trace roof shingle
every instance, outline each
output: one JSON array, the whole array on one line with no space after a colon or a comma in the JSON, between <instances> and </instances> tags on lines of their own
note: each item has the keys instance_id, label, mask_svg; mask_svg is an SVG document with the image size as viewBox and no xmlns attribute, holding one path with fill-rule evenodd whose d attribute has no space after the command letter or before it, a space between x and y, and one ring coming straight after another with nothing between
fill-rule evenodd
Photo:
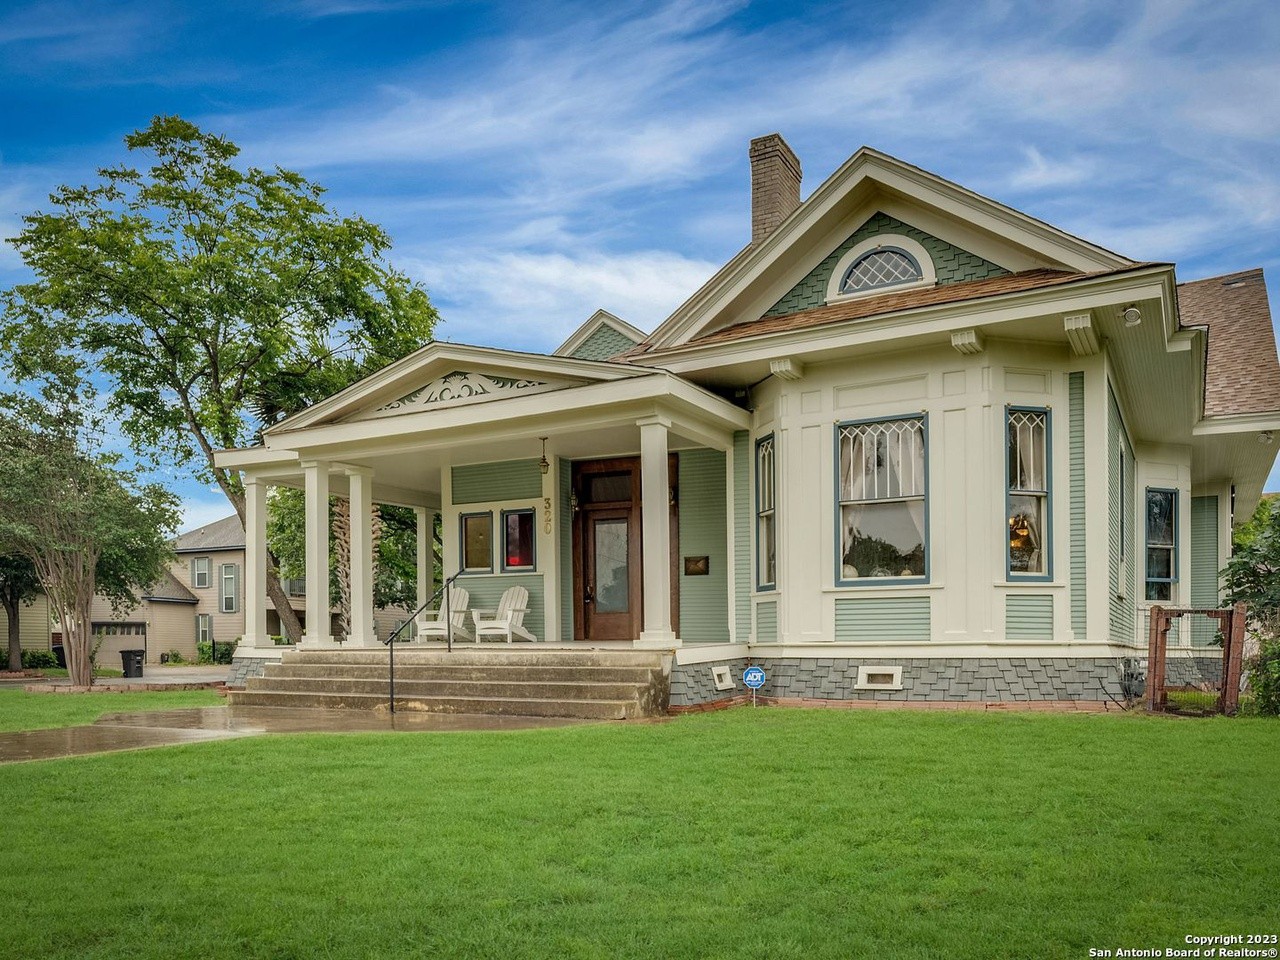
<instances>
[{"instance_id":1,"label":"roof shingle","mask_svg":"<svg viewBox=\"0 0 1280 960\"><path fill-rule=\"evenodd\" d=\"M215 521L195 530L180 535L174 542L174 549L178 552L187 552L243 548L246 543L244 529L238 516L234 515Z\"/></svg>"}]
</instances>

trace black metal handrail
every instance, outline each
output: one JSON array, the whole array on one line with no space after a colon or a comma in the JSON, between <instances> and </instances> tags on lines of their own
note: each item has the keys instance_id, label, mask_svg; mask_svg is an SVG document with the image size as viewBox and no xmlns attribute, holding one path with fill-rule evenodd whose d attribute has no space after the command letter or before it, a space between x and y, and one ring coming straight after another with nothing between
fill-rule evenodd
<instances>
[{"instance_id":1,"label":"black metal handrail","mask_svg":"<svg viewBox=\"0 0 1280 960\"><path fill-rule=\"evenodd\" d=\"M418 615L431 606L443 596L446 631L447 652L452 652L452 621L448 587L462 574L462 570L445 580L432 596L420 605L409 618L392 632L384 642L389 648L389 703L390 713L395 714L395 688L394 643L410 625L416 623Z\"/></svg>"}]
</instances>

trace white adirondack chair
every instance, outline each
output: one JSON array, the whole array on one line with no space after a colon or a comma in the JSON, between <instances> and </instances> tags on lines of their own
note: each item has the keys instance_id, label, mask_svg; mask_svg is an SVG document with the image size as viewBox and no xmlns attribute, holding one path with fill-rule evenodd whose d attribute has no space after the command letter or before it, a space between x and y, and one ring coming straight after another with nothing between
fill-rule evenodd
<instances>
[{"instance_id":1,"label":"white adirondack chair","mask_svg":"<svg viewBox=\"0 0 1280 960\"><path fill-rule=\"evenodd\" d=\"M456 584L449 586L449 599L448 606L449 616L452 621L452 632L455 639L472 640L472 635L466 624L466 616L469 599L469 592ZM427 609L422 611L417 626L419 641L435 639L447 639L448 629L445 617L445 606L443 601L438 609Z\"/></svg>"},{"instance_id":2,"label":"white adirondack chair","mask_svg":"<svg viewBox=\"0 0 1280 960\"><path fill-rule=\"evenodd\" d=\"M523 627L523 618L527 611L528 595L527 589L521 586L512 586L503 593L496 611L477 609L472 611L477 644L486 636L503 637L509 645L517 636L521 639L536 642L537 638Z\"/></svg>"}]
</instances>

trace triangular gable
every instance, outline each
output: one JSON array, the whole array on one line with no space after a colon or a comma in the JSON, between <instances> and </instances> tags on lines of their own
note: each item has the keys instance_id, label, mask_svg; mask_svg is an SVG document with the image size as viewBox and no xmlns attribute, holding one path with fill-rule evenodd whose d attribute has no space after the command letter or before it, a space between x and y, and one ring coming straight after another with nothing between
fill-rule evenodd
<instances>
[{"instance_id":1,"label":"triangular gable","mask_svg":"<svg viewBox=\"0 0 1280 960\"><path fill-rule=\"evenodd\" d=\"M723 327L762 318L775 308L857 230L879 213L906 224L927 236L1007 272L1041 269L1089 272L1127 267L1135 262L887 155L862 147L761 242L747 246L684 303L646 340L646 348L673 347Z\"/></svg>"},{"instance_id":2,"label":"triangular gable","mask_svg":"<svg viewBox=\"0 0 1280 960\"><path fill-rule=\"evenodd\" d=\"M507 398L644 375L653 371L632 366L433 341L418 351L392 363L342 391L286 419L264 432L269 436L324 424L374 419L474 403L497 402Z\"/></svg>"},{"instance_id":3,"label":"triangular gable","mask_svg":"<svg viewBox=\"0 0 1280 960\"><path fill-rule=\"evenodd\" d=\"M592 360L607 360L633 348L644 340L646 335L638 329L605 310L599 309L554 351L553 355Z\"/></svg>"}]
</instances>

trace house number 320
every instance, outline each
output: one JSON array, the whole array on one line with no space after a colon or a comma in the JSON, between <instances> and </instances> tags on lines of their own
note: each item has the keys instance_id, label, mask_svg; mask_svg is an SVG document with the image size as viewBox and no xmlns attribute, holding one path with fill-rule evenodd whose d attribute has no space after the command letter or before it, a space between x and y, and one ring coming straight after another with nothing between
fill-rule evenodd
<instances>
[{"instance_id":1,"label":"house number 320","mask_svg":"<svg viewBox=\"0 0 1280 960\"><path fill-rule=\"evenodd\" d=\"M549 535L552 531L552 502L551 498L544 498L543 505L543 519L544 533Z\"/></svg>"}]
</instances>

